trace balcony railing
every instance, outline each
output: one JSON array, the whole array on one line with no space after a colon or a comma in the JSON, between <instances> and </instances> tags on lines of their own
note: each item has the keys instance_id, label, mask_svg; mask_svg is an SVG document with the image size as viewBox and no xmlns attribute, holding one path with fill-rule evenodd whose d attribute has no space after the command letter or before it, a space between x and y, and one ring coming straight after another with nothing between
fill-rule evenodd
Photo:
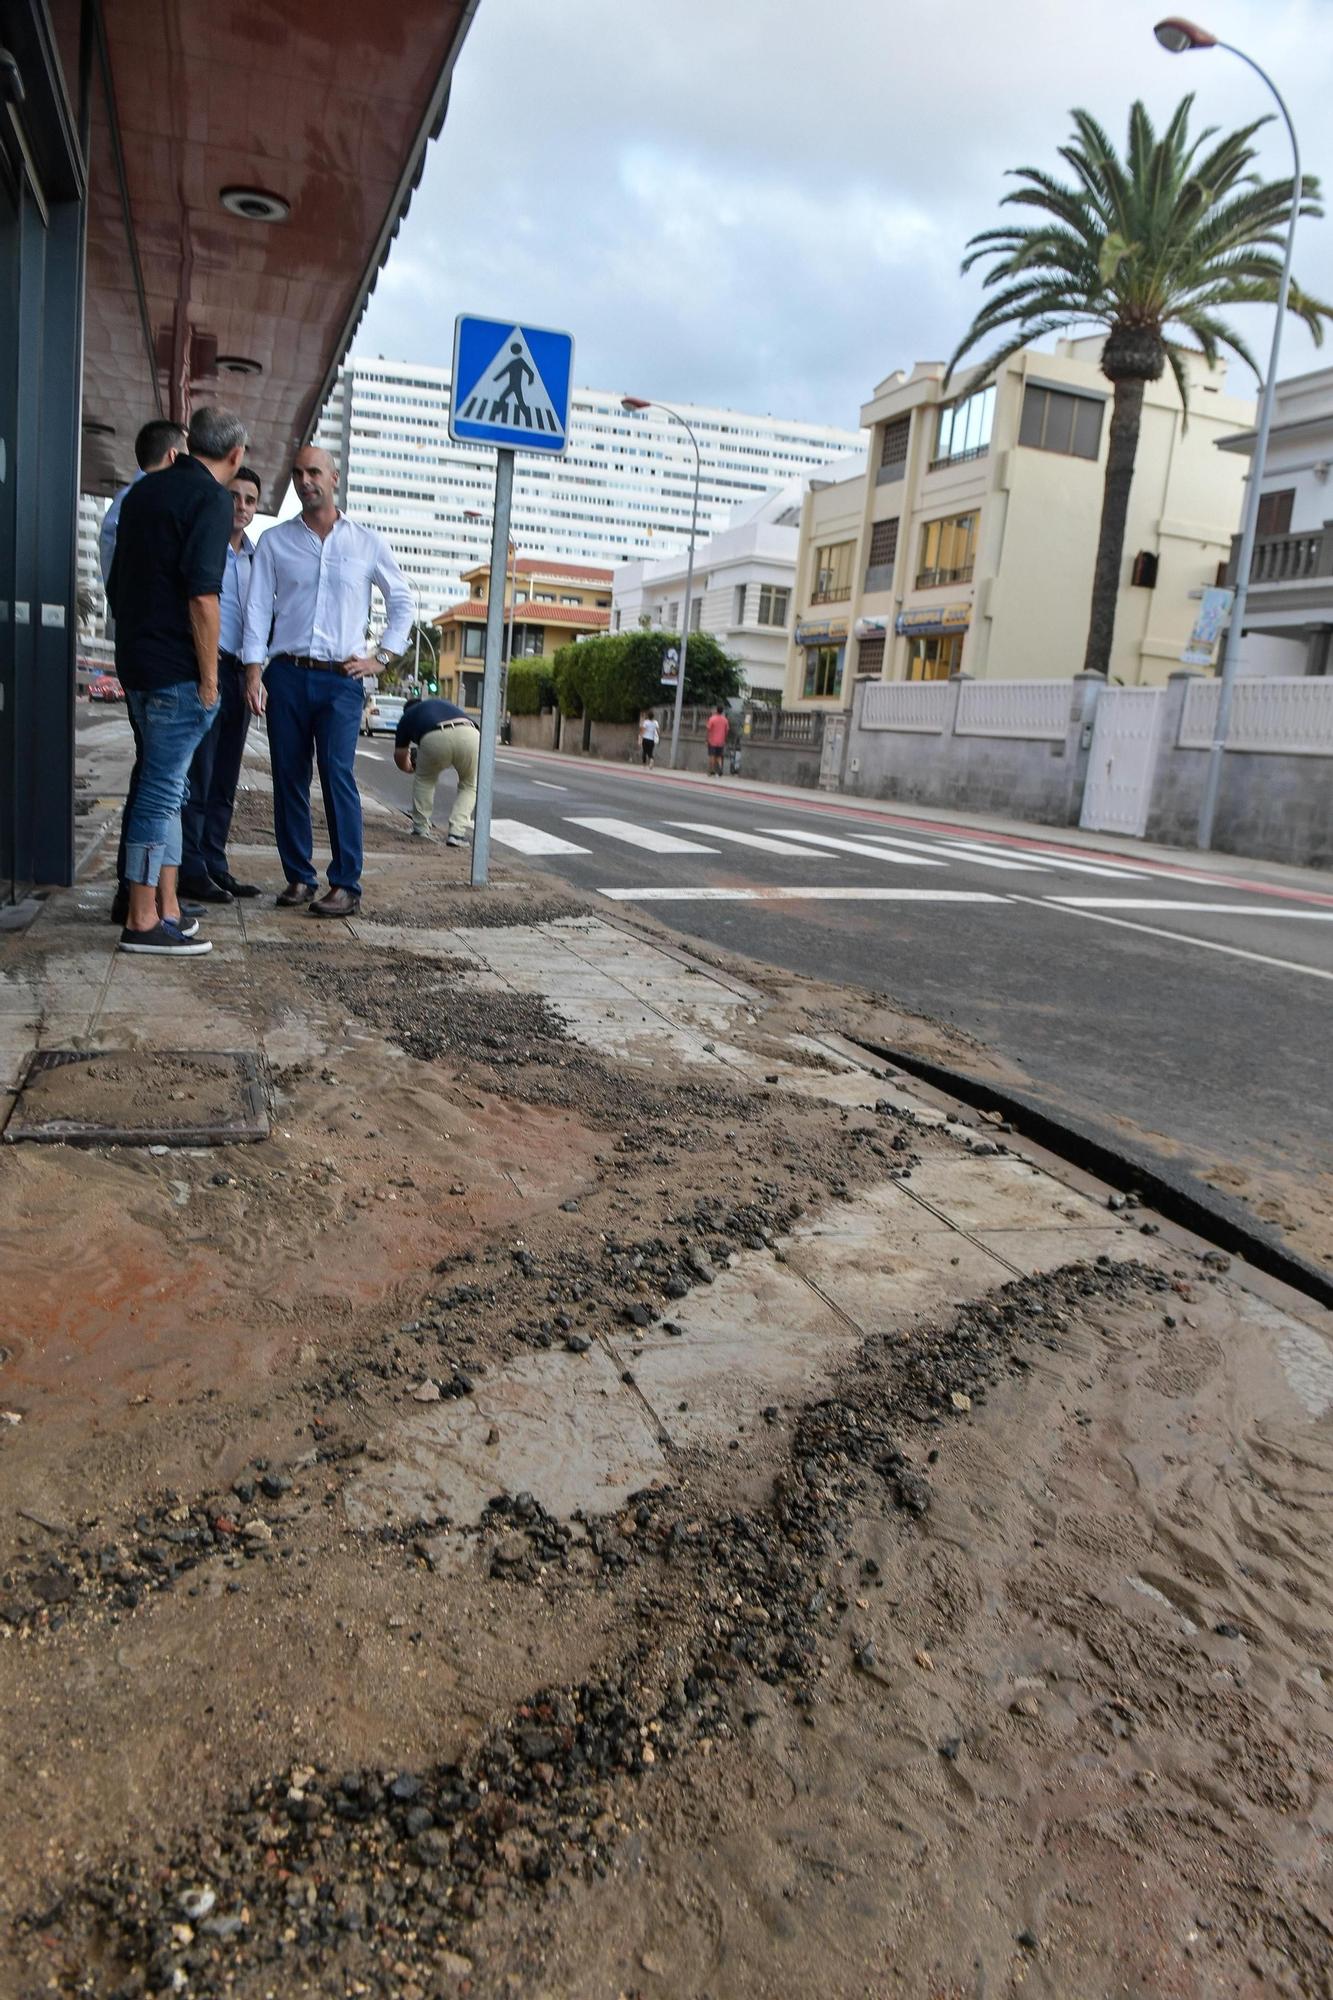
<instances>
[{"instance_id":1,"label":"balcony railing","mask_svg":"<svg viewBox=\"0 0 1333 2000\"><path fill-rule=\"evenodd\" d=\"M813 592L810 599L811 604L823 604L846 601L850 599L852 594L850 583L844 586L837 586Z\"/></svg>"},{"instance_id":2,"label":"balcony railing","mask_svg":"<svg viewBox=\"0 0 1333 2000\"><path fill-rule=\"evenodd\" d=\"M969 563L961 567L924 569L918 572L916 578L916 587L919 589L972 582L973 574L973 565Z\"/></svg>"},{"instance_id":3,"label":"balcony railing","mask_svg":"<svg viewBox=\"0 0 1333 2000\"><path fill-rule=\"evenodd\" d=\"M979 460L987 456L989 451L989 443L974 448L945 454L930 461L927 471L932 472L953 466Z\"/></svg>"},{"instance_id":4,"label":"balcony railing","mask_svg":"<svg viewBox=\"0 0 1333 2000\"><path fill-rule=\"evenodd\" d=\"M1250 577L1251 585L1276 585L1305 582L1318 578L1333 578L1333 522L1326 522L1322 528L1257 539L1254 547ZM1234 584L1240 539L1233 537L1228 573L1229 580Z\"/></svg>"}]
</instances>

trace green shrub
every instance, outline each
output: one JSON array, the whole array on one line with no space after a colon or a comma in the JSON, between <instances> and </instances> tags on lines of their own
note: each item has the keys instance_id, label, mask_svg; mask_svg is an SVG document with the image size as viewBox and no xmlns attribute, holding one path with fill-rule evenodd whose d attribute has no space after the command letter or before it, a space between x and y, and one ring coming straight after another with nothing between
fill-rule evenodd
<instances>
[{"instance_id":1,"label":"green shrub","mask_svg":"<svg viewBox=\"0 0 1333 2000\"><path fill-rule=\"evenodd\" d=\"M517 660L510 666L507 685L507 703L509 711L515 715L535 715L556 705L556 683L551 666L545 659L535 660Z\"/></svg>"},{"instance_id":2,"label":"green shrub","mask_svg":"<svg viewBox=\"0 0 1333 2000\"><path fill-rule=\"evenodd\" d=\"M554 657L554 676L562 715L587 715L599 722L628 722L671 697L661 681L664 656L670 647L679 648L679 637L664 632L637 630L590 639L561 648ZM728 700L739 694L742 684L741 666L708 633L691 634L687 655L685 701L702 704Z\"/></svg>"}]
</instances>

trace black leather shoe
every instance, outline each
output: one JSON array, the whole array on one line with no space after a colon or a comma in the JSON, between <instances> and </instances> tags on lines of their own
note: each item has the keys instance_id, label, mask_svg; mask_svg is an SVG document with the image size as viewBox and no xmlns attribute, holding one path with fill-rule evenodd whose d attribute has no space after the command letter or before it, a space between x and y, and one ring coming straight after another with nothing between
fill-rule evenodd
<instances>
[{"instance_id":1,"label":"black leather shoe","mask_svg":"<svg viewBox=\"0 0 1333 2000\"><path fill-rule=\"evenodd\" d=\"M361 900L360 894L344 888L330 888L328 892L317 901L312 902L308 913L316 917L343 918L355 916L359 912Z\"/></svg>"},{"instance_id":2,"label":"black leather shoe","mask_svg":"<svg viewBox=\"0 0 1333 2000\"><path fill-rule=\"evenodd\" d=\"M228 871L217 875L211 878L235 898L246 899L257 897L261 892L258 885L241 882Z\"/></svg>"},{"instance_id":3,"label":"black leather shoe","mask_svg":"<svg viewBox=\"0 0 1333 2000\"><path fill-rule=\"evenodd\" d=\"M299 881L289 881L283 891L278 893L275 898L275 906L283 908L291 908L310 903L316 894L315 885Z\"/></svg>"},{"instance_id":4,"label":"black leather shoe","mask_svg":"<svg viewBox=\"0 0 1333 2000\"><path fill-rule=\"evenodd\" d=\"M231 903L234 899L230 890L208 876L197 878L180 877L178 885L180 894L202 904L222 905Z\"/></svg>"}]
</instances>

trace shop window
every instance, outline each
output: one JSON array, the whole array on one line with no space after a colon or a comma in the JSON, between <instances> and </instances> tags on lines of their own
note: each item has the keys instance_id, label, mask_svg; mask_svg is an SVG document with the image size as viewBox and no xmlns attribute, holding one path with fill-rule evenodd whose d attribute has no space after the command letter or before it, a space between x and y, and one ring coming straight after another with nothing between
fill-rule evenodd
<instances>
[{"instance_id":1,"label":"shop window","mask_svg":"<svg viewBox=\"0 0 1333 2000\"><path fill-rule=\"evenodd\" d=\"M806 698L835 698L841 694L843 663L843 648L839 646L821 645L806 648L806 664L803 693Z\"/></svg>"},{"instance_id":2,"label":"shop window","mask_svg":"<svg viewBox=\"0 0 1333 2000\"><path fill-rule=\"evenodd\" d=\"M915 636L909 642L906 679L914 681L933 681L946 680L953 674L961 671L963 633Z\"/></svg>"}]
</instances>

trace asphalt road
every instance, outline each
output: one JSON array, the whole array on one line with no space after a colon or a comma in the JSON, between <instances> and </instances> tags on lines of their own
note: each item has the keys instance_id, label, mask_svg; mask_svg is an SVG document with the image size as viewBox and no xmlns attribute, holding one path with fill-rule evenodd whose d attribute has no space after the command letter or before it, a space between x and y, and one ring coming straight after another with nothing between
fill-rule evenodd
<instances>
[{"instance_id":1,"label":"asphalt road","mask_svg":"<svg viewBox=\"0 0 1333 2000\"><path fill-rule=\"evenodd\" d=\"M955 1024L983 1042L1028 1095L1179 1176L1211 1179L1217 1167L1260 1173L1268 1190L1328 1172L1333 1113L1333 884L1292 871L1249 870L1226 857L1161 865L1109 851L1063 848L1057 831L1048 840L923 825L907 814L819 795L794 800L676 779L666 772L612 771L524 753L501 752L497 771L494 850L519 855L614 904L644 909L681 933L805 975L883 993L899 1008ZM387 743L363 744L357 763L362 785L395 806L407 801ZM438 817L445 819L453 780L445 778Z\"/></svg>"}]
</instances>

